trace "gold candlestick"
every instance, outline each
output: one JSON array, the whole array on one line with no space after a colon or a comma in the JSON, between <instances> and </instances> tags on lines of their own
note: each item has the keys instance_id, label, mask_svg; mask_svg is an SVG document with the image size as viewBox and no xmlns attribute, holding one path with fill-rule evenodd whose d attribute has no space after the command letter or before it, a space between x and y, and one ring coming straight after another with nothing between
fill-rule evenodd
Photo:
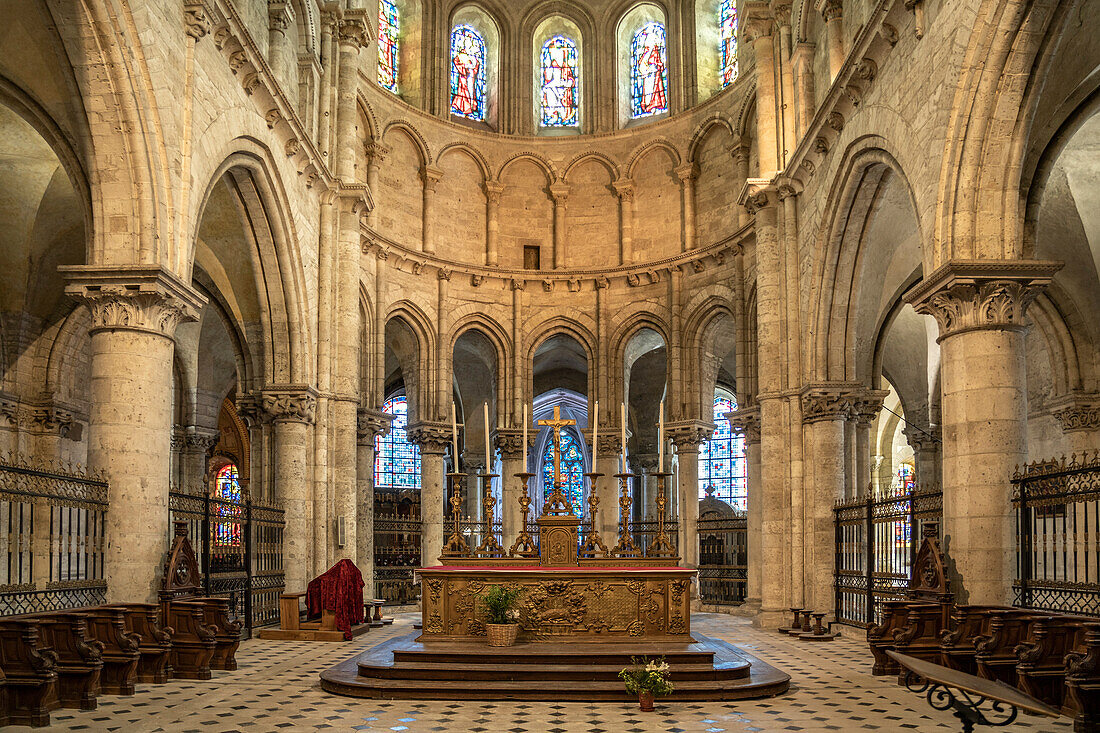
<instances>
[{"instance_id":1,"label":"gold candlestick","mask_svg":"<svg viewBox=\"0 0 1100 733\"><path fill-rule=\"evenodd\" d=\"M483 515L485 519L486 529L481 543L478 547L476 553L485 557L503 557L504 551L497 539L493 527L493 512L496 502L496 498L492 496L491 487L491 480L498 476L495 474L484 473L479 476L482 484L483 508Z\"/></svg>"},{"instance_id":2,"label":"gold candlestick","mask_svg":"<svg viewBox=\"0 0 1100 733\"><path fill-rule=\"evenodd\" d=\"M651 475L657 477L658 487L657 496L655 500L657 511L658 531L654 542L647 548L646 557L675 557L677 553L671 543L665 527L667 499L666 494L666 479L673 475L668 472L657 472Z\"/></svg>"},{"instance_id":3,"label":"gold candlestick","mask_svg":"<svg viewBox=\"0 0 1100 733\"><path fill-rule=\"evenodd\" d=\"M610 551L612 555L622 558L636 558L641 556L629 533L629 522L632 500L629 490L629 480L635 475L631 473L614 474L620 485L620 496L619 501L620 513L617 545Z\"/></svg>"},{"instance_id":4,"label":"gold candlestick","mask_svg":"<svg viewBox=\"0 0 1100 733\"><path fill-rule=\"evenodd\" d=\"M539 552L533 538L527 530L529 512L531 500L528 494L529 480L537 474L522 472L513 475L521 480L523 490L520 494L518 499L523 515L521 529L516 540L508 551L509 555L515 557L538 557Z\"/></svg>"},{"instance_id":5,"label":"gold candlestick","mask_svg":"<svg viewBox=\"0 0 1100 733\"><path fill-rule=\"evenodd\" d=\"M609 551L602 538L598 529L597 510L600 501L596 489L596 481L604 475L600 473L585 473L585 477L589 479L590 490L588 499L589 511L589 517L588 522L589 528L586 541L580 550L580 557L595 558L597 549L605 556L609 556Z\"/></svg>"},{"instance_id":6,"label":"gold candlestick","mask_svg":"<svg viewBox=\"0 0 1100 733\"><path fill-rule=\"evenodd\" d=\"M461 508L462 502L460 486L460 479L466 476L465 473L447 473L449 492L451 496L449 502L452 508L453 526L452 532L443 548L441 557L458 557L469 556L470 552L468 544L462 536L461 527Z\"/></svg>"}]
</instances>

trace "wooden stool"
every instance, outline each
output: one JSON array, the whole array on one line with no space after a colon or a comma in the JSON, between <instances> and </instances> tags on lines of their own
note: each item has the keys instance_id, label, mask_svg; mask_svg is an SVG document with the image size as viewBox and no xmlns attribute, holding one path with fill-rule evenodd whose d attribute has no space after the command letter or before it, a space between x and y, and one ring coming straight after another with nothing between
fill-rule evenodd
<instances>
[{"instance_id":1,"label":"wooden stool","mask_svg":"<svg viewBox=\"0 0 1100 733\"><path fill-rule=\"evenodd\" d=\"M811 641L831 641L840 635L839 632L833 633L822 625L822 621L826 613L813 613L814 623L813 629L807 633L798 634L799 639Z\"/></svg>"},{"instance_id":2,"label":"wooden stool","mask_svg":"<svg viewBox=\"0 0 1100 733\"><path fill-rule=\"evenodd\" d=\"M801 608L791 607L790 610L793 614L793 620L791 625L786 627L779 627L778 631L782 633L790 633L791 631L797 629L800 633L801 629L801 626L799 622L799 614L803 609Z\"/></svg>"},{"instance_id":3,"label":"wooden stool","mask_svg":"<svg viewBox=\"0 0 1100 733\"><path fill-rule=\"evenodd\" d=\"M385 599L370 599L364 601L365 612L364 617L364 622L369 622L372 627L379 627L393 623L393 618L384 618L382 615L382 608L385 602Z\"/></svg>"},{"instance_id":4,"label":"wooden stool","mask_svg":"<svg viewBox=\"0 0 1100 733\"><path fill-rule=\"evenodd\" d=\"M801 616L801 619L796 619L794 624L788 631L789 635L796 636L811 631L811 625L810 618L812 611L811 609L801 609L796 615Z\"/></svg>"}]
</instances>

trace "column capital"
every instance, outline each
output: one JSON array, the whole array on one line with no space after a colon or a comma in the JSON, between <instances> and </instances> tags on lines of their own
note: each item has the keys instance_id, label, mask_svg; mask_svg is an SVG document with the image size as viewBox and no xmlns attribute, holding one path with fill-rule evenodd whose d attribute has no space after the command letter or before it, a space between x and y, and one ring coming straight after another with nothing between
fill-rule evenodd
<instances>
[{"instance_id":1,"label":"column capital","mask_svg":"<svg viewBox=\"0 0 1100 733\"><path fill-rule=\"evenodd\" d=\"M377 409L369 408L358 408L357 413L357 445L372 445L376 437L389 435L394 416Z\"/></svg>"},{"instance_id":2,"label":"column capital","mask_svg":"<svg viewBox=\"0 0 1100 733\"><path fill-rule=\"evenodd\" d=\"M682 420L665 424L666 435L673 441L678 453L696 453L701 445L711 439L715 428L713 424L702 420Z\"/></svg>"},{"instance_id":3,"label":"column capital","mask_svg":"<svg viewBox=\"0 0 1100 733\"><path fill-rule=\"evenodd\" d=\"M504 183L494 180L487 180L484 184L484 188L488 201L494 204L498 204L506 187Z\"/></svg>"},{"instance_id":4,"label":"column capital","mask_svg":"<svg viewBox=\"0 0 1100 733\"><path fill-rule=\"evenodd\" d=\"M420 171L420 176L425 190L434 192L436 184L441 180L444 174L443 170L437 167L429 165L424 165Z\"/></svg>"},{"instance_id":5,"label":"column capital","mask_svg":"<svg viewBox=\"0 0 1100 733\"><path fill-rule=\"evenodd\" d=\"M741 408L727 413L724 415L729 420L732 430L741 432L744 436L747 445L757 444L761 443L761 416L759 406Z\"/></svg>"},{"instance_id":6,"label":"column capital","mask_svg":"<svg viewBox=\"0 0 1100 733\"><path fill-rule=\"evenodd\" d=\"M568 198L571 188L569 184L559 181L550 185L549 190L553 199L555 204L564 204Z\"/></svg>"},{"instance_id":7,"label":"column capital","mask_svg":"<svg viewBox=\"0 0 1100 733\"><path fill-rule=\"evenodd\" d=\"M938 426L929 426L925 429L912 424L907 424L902 428L902 432L905 436L908 444L915 452L922 452L926 451L937 450L942 443L942 436Z\"/></svg>"},{"instance_id":8,"label":"column capital","mask_svg":"<svg viewBox=\"0 0 1100 733\"><path fill-rule=\"evenodd\" d=\"M1077 392L1069 395L1055 402L1052 414L1059 424L1064 433L1073 432L1093 431L1100 429L1100 394Z\"/></svg>"},{"instance_id":9,"label":"column capital","mask_svg":"<svg viewBox=\"0 0 1100 733\"><path fill-rule=\"evenodd\" d=\"M613 187L616 193L621 200L633 200L635 192L635 183L633 179L629 178L619 178L612 183Z\"/></svg>"},{"instance_id":10,"label":"column capital","mask_svg":"<svg viewBox=\"0 0 1100 733\"><path fill-rule=\"evenodd\" d=\"M285 33L294 17L294 13L292 5L285 0L268 0L268 6L269 28L281 33Z\"/></svg>"},{"instance_id":11,"label":"column capital","mask_svg":"<svg viewBox=\"0 0 1100 733\"><path fill-rule=\"evenodd\" d=\"M771 0L770 7L772 13L775 18L778 25L782 27L790 26L792 10L792 4L791 0Z\"/></svg>"},{"instance_id":12,"label":"column capital","mask_svg":"<svg viewBox=\"0 0 1100 733\"><path fill-rule=\"evenodd\" d=\"M746 4L743 10L741 24L742 32L746 39L751 42L770 37L774 27L774 18L768 6L763 1Z\"/></svg>"},{"instance_id":13,"label":"column capital","mask_svg":"<svg viewBox=\"0 0 1100 733\"><path fill-rule=\"evenodd\" d=\"M853 382L827 382L806 385L801 391L800 398L803 423L810 423L833 420L852 420L869 423L877 413L888 392L883 390L868 390L862 384Z\"/></svg>"},{"instance_id":14,"label":"column capital","mask_svg":"<svg viewBox=\"0 0 1100 733\"><path fill-rule=\"evenodd\" d=\"M127 330L147 332L171 338L179 322L197 320L206 299L175 275L160 267L138 266L106 267L79 265L64 265L57 268L69 282L65 289L66 294L88 306L92 319L91 333L109 330Z\"/></svg>"},{"instance_id":15,"label":"column capital","mask_svg":"<svg viewBox=\"0 0 1100 733\"><path fill-rule=\"evenodd\" d=\"M509 460L523 459L527 449L532 445L531 441L535 433L528 431L528 446L523 446L522 429L506 428L498 428L493 435L493 446L500 451L502 459Z\"/></svg>"},{"instance_id":16,"label":"column capital","mask_svg":"<svg viewBox=\"0 0 1100 733\"><path fill-rule=\"evenodd\" d=\"M675 168L674 171L681 183L694 180L698 174L698 166L693 162L687 162Z\"/></svg>"},{"instance_id":17,"label":"column capital","mask_svg":"<svg viewBox=\"0 0 1100 733\"><path fill-rule=\"evenodd\" d=\"M196 426L187 426L184 430L182 435L183 443L183 448L189 451L198 452L205 454L214 448L220 440L221 434L217 429L203 428Z\"/></svg>"},{"instance_id":18,"label":"column capital","mask_svg":"<svg viewBox=\"0 0 1100 733\"><path fill-rule=\"evenodd\" d=\"M389 148L380 142L374 141L365 144L365 150L371 165L380 165L385 159L390 152Z\"/></svg>"},{"instance_id":19,"label":"column capital","mask_svg":"<svg viewBox=\"0 0 1100 733\"><path fill-rule=\"evenodd\" d=\"M443 455L452 444L452 431L450 423L439 421L421 421L411 425L407 429L408 441L419 445L422 454Z\"/></svg>"},{"instance_id":20,"label":"column capital","mask_svg":"<svg viewBox=\"0 0 1100 733\"><path fill-rule=\"evenodd\" d=\"M748 141L739 136L726 148L734 160L738 164L748 163L751 152L751 147Z\"/></svg>"},{"instance_id":21,"label":"column capital","mask_svg":"<svg viewBox=\"0 0 1100 733\"><path fill-rule=\"evenodd\" d=\"M1027 307L1050 283L1055 273L1062 268L1063 263L1054 261L1022 260L952 260L942 265L904 297L919 313L933 316L939 325L940 341L949 336L973 330L1021 330L1025 328L1024 315Z\"/></svg>"},{"instance_id":22,"label":"column capital","mask_svg":"<svg viewBox=\"0 0 1100 733\"><path fill-rule=\"evenodd\" d=\"M850 417L861 427L870 427L873 422L883 407L884 400L889 394L888 390L874 390L866 389L851 396L851 410Z\"/></svg>"},{"instance_id":23,"label":"column capital","mask_svg":"<svg viewBox=\"0 0 1100 733\"><path fill-rule=\"evenodd\" d=\"M372 32L366 17L366 10L345 10L343 16L337 23L339 45L350 47L357 51L369 44Z\"/></svg>"},{"instance_id":24,"label":"column capital","mask_svg":"<svg viewBox=\"0 0 1100 733\"><path fill-rule=\"evenodd\" d=\"M751 214L755 214L764 209L777 206L778 200L778 191L770 179L747 179L738 198L738 203L746 208Z\"/></svg>"},{"instance_id":25,"label":"column capital","mask_svg":"<svg viewBox=\"0 0 1100 733\"><path fill-rule=\"evenodd\" d=\"M207 35L211 30L214 14L211 8L205 0L184 0L184 21L186 34L197 41Z\"/></svg>"},{"instance_id":26,"label":"column capital","mask_svg":"<svg viewBox=\"0 0 1100 733\"><path fill-rule=\"evenodd\" d=\"M843 9L842 0L816 0L815 5L815 9L822 14L825 21L828 22L842 17Z\"/></svg>"},{"instance_id":27,"label":"column capital","mask_svg":"<svg viewBox=\"0 0 1100 733\"><path fill-rule=\"evenodd\" d=\"M314 388L303 385L278 385L262 389L260 396L260 404L266 417L274 422L298 422L312 425L315 419L317 400L317 393Z\"/></svg>"}]
</instances>

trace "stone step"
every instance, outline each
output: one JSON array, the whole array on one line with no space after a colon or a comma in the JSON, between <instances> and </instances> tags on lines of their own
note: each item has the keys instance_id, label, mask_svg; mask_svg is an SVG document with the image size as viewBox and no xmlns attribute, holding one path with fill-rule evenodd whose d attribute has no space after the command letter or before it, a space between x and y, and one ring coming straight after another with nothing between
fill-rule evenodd
<instances>
[{"instance_id":1,"label":"stone step","mask_svg":"<svg viewBox=\"0 0 1100 733\"><path fill-rule=\"evenodd\" d=\"M627 664L597 665L543 664L536 663L503 665L468 663L461 665L463 679L477 681L616 681L620 670ZM455 665L446 663L418 663L396 662L391 666L359 662L359 676L383 679L406 679L443 680L452 679L455 675ZM717 664L690 664L672 665L669 678L675 681L701 681L747 677L750 671L750 663L746 661L730 661Z\"/></svg>"}]
</instances>

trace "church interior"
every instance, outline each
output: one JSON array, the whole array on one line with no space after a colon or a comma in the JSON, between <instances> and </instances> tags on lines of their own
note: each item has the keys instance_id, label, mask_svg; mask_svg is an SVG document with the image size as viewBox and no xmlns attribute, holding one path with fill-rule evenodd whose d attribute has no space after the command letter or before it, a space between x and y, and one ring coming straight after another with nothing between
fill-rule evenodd
<instances>
[{"instance_id":1,"label":"church interior","mask_svg":"<svg viewBox=\"0 0 1100 733\"><path fill-rule=\"evenodd\" d=\"M1100 0L0 0L0 196L0 725L72 730L708 731L941 730L1100 731ZM667 661L672 689L651 712L627 676L633 658Z\"/></svg>"}]
</instances>

